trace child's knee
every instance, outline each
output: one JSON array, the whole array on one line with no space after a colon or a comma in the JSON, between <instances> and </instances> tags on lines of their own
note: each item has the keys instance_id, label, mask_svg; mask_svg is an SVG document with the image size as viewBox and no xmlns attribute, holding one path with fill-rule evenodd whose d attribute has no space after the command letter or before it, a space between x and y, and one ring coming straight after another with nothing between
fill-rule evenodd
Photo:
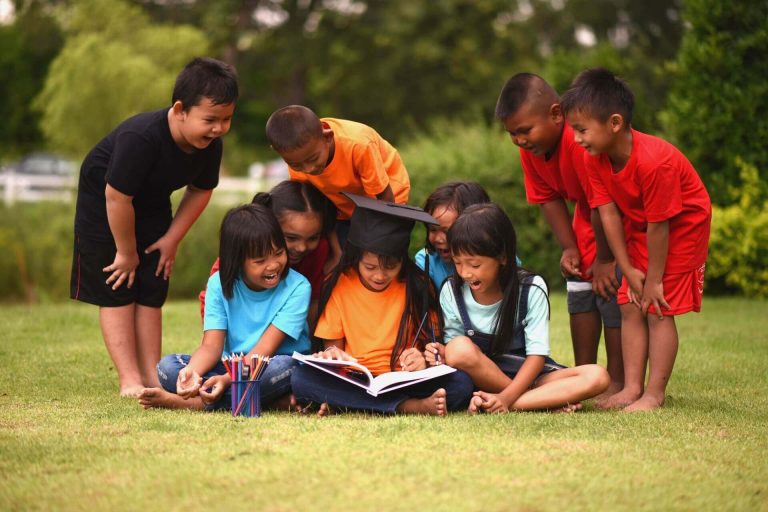
<instances>
[{"instance_id":1,"label":"child's knee","mask_svg":"<svg viewBox=\"0 0 768 512\"><path fill-rule=\"evenodd\" d=\"M170 354L163 357L156 365L158 378L163 388L167 391L175 393L176 391L176 383L180 370L186 366L188 362L183 354Z\"/></svg>"},{"instance_id":2,"label":"child's knee","mask_svg":"<svg viewBox=\"0 0 768 512\"><path fill-rule=\"evenodd\" d=\"M446 346L445 350L446 364L456 368L465 368L475 365L479 359L481 352L479 348L472 340L465 336L458 336L450 341Z\"/></svg>"},{"instance_id":3,"label":"child's knee","mask_svg":"<svg viewBox=\"0 0 768 512\"><path fill-rule=\"evenodd\" d=\"M606 390L609 386L611 381L608 371L604 368L595 364L591 364L582 366L583 376L591 392L596 395Z\"/></svg>"}]
</instances>

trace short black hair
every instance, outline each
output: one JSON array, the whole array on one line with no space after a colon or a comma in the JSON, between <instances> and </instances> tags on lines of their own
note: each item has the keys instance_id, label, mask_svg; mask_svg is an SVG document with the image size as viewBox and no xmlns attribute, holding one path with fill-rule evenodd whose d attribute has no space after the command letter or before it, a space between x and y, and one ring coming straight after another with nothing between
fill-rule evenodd
<instances>
[{"instance_id":1,"label":"short black hair","mask_svg":"<svg viewBox=\"0 0 768 512\"><path fill-rule=\"evenodd\" d=\"M192 107L200 104L203 98L207 98L215 105L225 105L233 103L238 99L239 91L237 74L234 67L224 62L211 58L205 58L197 57L187 64L177 77L172 96L172 105L177 101L181 102L185 112Z\"/></svg>"},{"instance_id":2,"label":"short black hair","mask_svg":"<svg viewBox=\"0 0 768 512\"><path fill-rule=\"evenodd\" d=\"M566 115L569 111L582 112L602 122L606 122L612 114L621 114L627 127L630 127L634 108L634 95L626 82L605 68L592 68L581 72L572 82L569 88L563 96L561 103L562 110Z\"/></svg>"},{"instance_id":3,"label":"short black hair","mask_svg":"<svg viewBox=\"0 0 768 512\"><path fill-rule=\"evenodd\" d=\"M531 73L523 72L515 75L510 78L503 87L496 104L495 113L495 117L502 121L515 114L525 104L529 101L537 100L537 98L546 98L547 107L552 103L558 101L558 95L548 82L538 75Z\"/></svg>"},{"instance_id":4,"label":"short black hair","mask_svg":"<svg viewBox=\"0 0 768 512\"><path fill-rule=\"evenodd\" d=\"M291 105L281 108L272 113L266 124L266 136L271 146L278 152L297 149L304 146L311 140L322 136L322 124L317 115L310 109L301 105Z\"/></svg>"},{"instance_id":5,"label":"short black hair","mask_svg":"<svg viewBox=\"0 0 768 512\"><path fill-rule=\"evenodd\" d=\"M241 276L243 265L247 259L263 257L273 253L275 249L286 250L286 242L280 226L272 210L262 204L248 204L231 209L224 218L221 225L219 250L220 260L220 278L224 297L228 299L232 298L235 281ZM287 264L282 272L281 279L285 278L288 272Z\"/></svg>"}]
</instances>

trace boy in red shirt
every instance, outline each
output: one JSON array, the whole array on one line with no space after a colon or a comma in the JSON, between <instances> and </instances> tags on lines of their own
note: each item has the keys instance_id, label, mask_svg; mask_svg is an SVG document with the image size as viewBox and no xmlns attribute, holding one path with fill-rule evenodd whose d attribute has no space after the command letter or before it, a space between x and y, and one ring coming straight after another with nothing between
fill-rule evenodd
<instances>
[{"instance_id":1,"label":"boy in red shirt","mask_svg":"<svg viewBox=\"0 0 768 512\"><path fill-rule=\"evenodd\" d=\"M591 211L587 198L589 184L584 167L584 149L574 142L572 128L566 123L562 113L558 94L545 80L535 74L519 73L508 80L501 92L496 107L496 117L501 120L515 145L519 146L528 203L540 205L542 213L563 250L560 265L562 275L567 279L568 306L575 365L593 364L597 362L597 351L602 326L604 328L606 351L611 384L604 397L614 394L623 387L623 371L621 353L621 315L614 296L618 287L615 261L609 251L596 259L595 235L591 223ZM576 203L572 222L566 201Z\"/></svg>"},{"instance_id":2,"label":"boy in red shirt","mask_svg":"<svg viewBox=\"0 0 768 512\"><path fill-rule=\"evenodd\" d=\"M338 263L342 246L345 242L354 205L342 192L351 193L401 204L407 203L410 187L409 177L398 151L372 128L363 124L341 119L320 118L309 108L297 104L277 109L269 118L266 125L266 135L272 147L288 165L290 180L311 183L335 204L338 213L335 233L329 237L332 253L326 266L326 274Z\"/></svg>"},{"instance_id":3,"label":"boy in red shirt","mask_svg":"<svg viewBox=\"0 0 768 512\"><path fill-rule=\"evenodd\" d=\"M606 401L606 406L631 412L656 409L664 403L666 386L671 374L678 348L678 335L673 317L691 311L700 312L711 219L711 202L702 181L691 164L680 151L665 141L630 128L635 98L627 85L607 70L597 68L582 72L563 96L562 105L577 142L587 150L585 161L591 186L590 205L598 209L607 240L624 276L618 295L622 316L622 342L625 376L624 389ZM646 362L650 367L648 382L644 388Z\"/></svg>"}]
</instances>

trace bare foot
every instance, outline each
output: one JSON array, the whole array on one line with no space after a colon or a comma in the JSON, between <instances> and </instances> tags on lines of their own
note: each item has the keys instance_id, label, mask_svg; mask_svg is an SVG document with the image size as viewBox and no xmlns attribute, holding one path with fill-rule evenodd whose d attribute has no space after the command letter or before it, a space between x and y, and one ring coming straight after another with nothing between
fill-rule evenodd
<instances>
[{"instance_id":1,"label":"bare foot","mask_svg":"<svg viewBox=\"0 0 768 512\"><path fill-rule=\"evenodd\" d=\"M624 408L622 412L642 412L651 411L661 407L664 403L664 397L651 396L644 394L641 398Z\"/></svg>"},{"instance_id":2,"label":"bare foot","mask_svg":"<svg viewBox=\"0 0 768 512\"><path fill-rule=\"evenodd\" d=\"M611 396L600 403L597 407L601 409L623 409L640 398L641 394L640 392L635 392L625 389Z\"/></svg>"},{"instance_id":3,"label":"bare foot","mask_svg":"<svg viewBox=\"0 0 768 512\"><path fill-rule=\"evenodd\" d=\"M447 412L446 401L446 392L442 387L426 398L422 399L411 398L404 401L397 408L397 412L405 414L424 414L438 416L445 416Z\"/></svg>"},{"instance_id":4,"label":"bare foot","mask_svg":"<svg viewBox=\"0 0 768 512\"><path fill-rule=\"evenodd\" d=\"M602 409L606 408L603 405L608 399L622 390L623 386L622 382L617 382L611 381L609 387L602 393L594 397L593 398L594 404L597 409Z\"/></svg>"},{"instance_id":5,"label":"bare foot","mask_svg":"<svg viewBox=\"0 0 768 512\"><path fill-rule=\"evenodd\" d=\"M293 394L287 394L281 397L280 397L268 404L268 406L264 409L275 410L286 410L290 412L296 409L300 409L297 403Z\"/></svg>"},{"instance_id":6,"label":"bare foot","mask_svg":"<svg viewBox=\"0 0 768 512\"><path fill-rule=\"evenodd\" d=\"M484 403L483 399L479 396L473 396L470 401L468 409L468 413L474 415L485 412L485 411L482 407L483 403Z\"/></svg>"},{"instance_id":7,"label":"bare foot","mask_svg":"<svg viewBox=\"0 0 768 512\"><path fill-rule=\"evenodd\" d=\"M135 385L129 385L121 386L119 392L121 397L137 398L140 394L145 388L142 384L137 384Z\"/></svg>"},{"instance_id":8,"label":"bare foot","mask_svg":"<svg viewBox=\"0 0 768 512\"><path fill-rule=\"evenodd\" d=\"M169 392L161 388L146 388L138 395L139 403L144 409L155 408L190 409L202 409L203 405L202 400L198 397L187 399L186 400L178 395Z\"/></svg>"},{"instance_id":9,"label":"bare foot","mask_svg":"<svg viewBox=\"0 0 768 512\"><path fill-rule=\"evenodd\" d=\"M332 413L331 409L327 402L323 402L320 406L317 412L318 419L319 418L325 417L331 415Z\"/></svg>"},{"instance_id":10,"label":"bare foot","mask_svg":"<svg viewBox=\"0 0 768 512\"><path fill-rule=\"evenodd\" d=\"M583 406L580 402L572 404L567 404L560 408L552 409L551 412L556 413L574 413L578 411L582 410Z\"/></svg>"}]
</instances>

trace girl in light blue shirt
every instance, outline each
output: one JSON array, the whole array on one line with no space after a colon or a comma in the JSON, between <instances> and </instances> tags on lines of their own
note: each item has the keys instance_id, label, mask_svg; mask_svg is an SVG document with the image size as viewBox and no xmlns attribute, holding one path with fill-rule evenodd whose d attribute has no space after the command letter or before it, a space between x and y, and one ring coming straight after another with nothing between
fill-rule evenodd
<instances>
[{"instance_id":1,"label":"girl in light blue shirt","mask_svg":"<svg viewBox=\"0 0 768 512\"><path fill-rule=\"evenodd\" d=\"M254 356L270 356L269 364L261 378L260 395L263 406L290 406L290 375L297 364L291 355L294 351L308 353L310 348L307 319L311 288L306 278L289 267L286 243L279 223L270 209L260 204L251 204L232 209L223 220L220 241L220 269L208 279L202 343L192 355L174 354L164 357L158 365L158 375L162 388L145 389L138 398L144 407L161 407L203 409L217 409L230 407L230 377L221 361L222 356L245 353L247 362Z\"/></svg>"},{"instance_id":2,"label":"girl in light blue shirt","mask_svg":"<svg viewBox=\"0 0 768 512\"><path fill-rule=\"evenodd\" d=\"M469 412L505 412L519 410L545 410L562 409L570 411L581 408L580 401L596 396L607 388L610 379L605 369L595 364L568 368L558 364L549 357L549 307L546 283L542 278L520 269L516 261L516 235L510 220L500 207L492 203L469 206L448 230L448 241L456 275L446 281L441 290L440 301L444 318L444 343L429 343L424 353L429 365L445 363L468 373L477 389L469 406Z\"/></svg>"}]
</instances>

